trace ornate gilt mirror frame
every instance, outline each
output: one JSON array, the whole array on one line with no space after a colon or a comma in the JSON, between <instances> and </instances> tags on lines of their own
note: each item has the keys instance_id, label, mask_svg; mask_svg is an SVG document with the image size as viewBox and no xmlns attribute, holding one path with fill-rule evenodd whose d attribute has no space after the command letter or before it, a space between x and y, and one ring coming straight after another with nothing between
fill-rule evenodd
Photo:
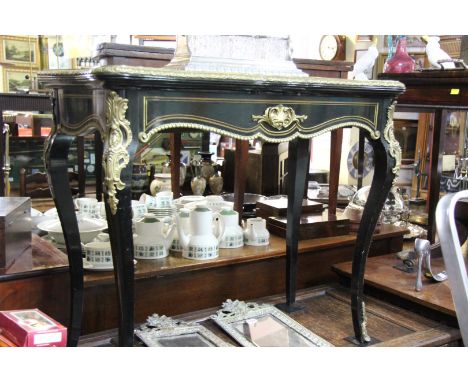
<instances>
[{"instance_id":1,"label":"ornate gilt mirror frame","mask_svg":"<svg viewBox=\"0 0 468 382\"><path fill-rule=\"evenodd\" d=\"M259 305L253 302L233 301L228 299L216 313L210 317L242 346L251 347L258 346L275 347L332 347L333 345L321 337L315 334L296 321L273 306L266 304Z\"/></svg>"},{"instance_id":2,"label":"ornate gilt mirror frame","mask_svg":"<svg viewBox=\"0 0 468 382\"><path fill-rule=\"evenodd\" d=\"M213 333L199 324L175 320L169 317L155 314L148 317L146 324L142 325L140 330L135 329L135 335L145 344L150 347L222 347L231 346Z\"/></svg>"}]
</instances>

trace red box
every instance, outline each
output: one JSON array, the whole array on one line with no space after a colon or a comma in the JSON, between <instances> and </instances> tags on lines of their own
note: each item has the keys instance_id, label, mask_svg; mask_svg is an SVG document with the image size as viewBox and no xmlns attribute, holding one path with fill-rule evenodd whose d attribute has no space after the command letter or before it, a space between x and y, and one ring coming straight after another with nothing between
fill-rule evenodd
<instances>
[{"instance_id":1,"label":"red box","mask_svg":"<svg viewBox=\"0 0 468 382\"><path fill-rule=\"evenodd\" d=\"M47 136L49 135L51 131L51 127L41 127L41 136Z\"/></svg>"},{"instance_id":2,"label":"red box","mask_svg":"<svg viewBox=\"0 0 468 382\"><path fill-rule=\"evenodd\" d=\"M19 127L18 130L18 136L23 137L29 137L33 135L33 131L32 128L23 128Z\"/></svg>"},{"instance_id":3,"label":"red box","mask_svg":"<svg viewBox=\"0 0 468 382\"><path fill-rule=\"evenodd\" d=\"M67 338L67 328L54 320L42 312L38 309L31 309L27 310L20 310L0 311L0 327L3 335L19 346L26 347L44 347L48 346L61 347L66 346Z\"/></svg>"}]
</instances>

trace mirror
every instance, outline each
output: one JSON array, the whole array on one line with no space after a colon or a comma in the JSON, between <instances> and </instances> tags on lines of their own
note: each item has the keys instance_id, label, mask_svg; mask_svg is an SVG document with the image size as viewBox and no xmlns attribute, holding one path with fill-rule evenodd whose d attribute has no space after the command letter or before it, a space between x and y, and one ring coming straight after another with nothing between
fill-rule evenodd
<instances>
[{"instance_id":1,"label":"mirror","mask_svg":"<svg viewBox=\"0 0 468 382\"><path fill-rule=\"evenodd\" d=\"M233 301L228 299L217 313L211 317L215 322L237 341L240 345L248 347L256 346L259 347L328 347L334 346L324 339L309 330L273 306L266 304L259 305L253 302Z\"/></svg>"},{"instance_id":2,"label":"mirror","mask_svg":"<svg viewBox=\"0 0 468 382\"><path fill-rule=\"evenodd\" d=\"M218 347L231 346L213 333L199 324L175 320L169 317L155 314L147 318L147 322L139 329L135 330L135 335L145 344L150 347Z\"/></svg>"}]
</instances>

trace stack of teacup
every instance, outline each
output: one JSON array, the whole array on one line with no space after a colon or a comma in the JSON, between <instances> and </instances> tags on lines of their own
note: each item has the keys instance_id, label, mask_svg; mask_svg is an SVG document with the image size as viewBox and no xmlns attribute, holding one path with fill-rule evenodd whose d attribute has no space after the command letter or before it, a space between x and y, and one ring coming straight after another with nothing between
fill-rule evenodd
<instances>
[{"instance_id":1,"label":"stack of teacup","mask_svg":"<svg viewBox=\"0 0 468 382\"><path fill-rule=\"evenodd\" d=\"M147 194L143 194L140 198L140 202L146 205L148 212L160 219L167 217L173 217L177 210L173 203L173 196L172 191L162 191L153 196Z\"/></svg>"}]
</instances>

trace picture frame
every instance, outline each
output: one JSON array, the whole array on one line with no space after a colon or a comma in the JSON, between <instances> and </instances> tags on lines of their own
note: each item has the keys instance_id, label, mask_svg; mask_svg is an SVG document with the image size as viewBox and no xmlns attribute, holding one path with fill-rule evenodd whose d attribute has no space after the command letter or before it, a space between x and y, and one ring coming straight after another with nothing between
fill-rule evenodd
<instances>
[{"instance_id":1,"label":"picture frame","mask_svg":"<svg viewBox=\"0 0 468 382\"><path fill-rule=\"evenodd\" d=\"M0 57L0 62L4 64L10 64L38 67L40 62L40 58L39 41L37 37L23 36L12 36L2 35L0 38L0 48L1 52Z\"/></svg>"},{"instance_id":2,"label":"picture frame","mask_svg":"<svg viewBox=\"0 0 468 382\"><path fill-rule=\"evenodd\" d=\"M19 68L3 67L3 92L23 92L27 90L31 90L33 88L33 84L37 81L37 71L24 68L25 69ZM26 76L33 76L29 79L26 79Z\"/></svg>"},{"instance_id":3,"label":"picture frame","mask_svg":"<svg viewBox=\"0 0 468 382\"><path fill-rule=\"evenodd\" d=\"M373 35L357 35L356 37L356 41L359 42L368 42L372 41Z\"/></svg>"},{"instance_id":4,"label":"picture frame","mask_svg":"<svg viewBox=\"0 0 468 382\"><path fill-rule=\"evenodd\" d=\"M420 35L406 35L407 47L409 49L418 49L424 51L426 45L424 41L422 40ZM384 48L388 48L388 35L384 35ZM395 36L393 36L393 40L395 40ZM395 44L396 46L396 41L394 41L394 46Z\"/></svg>"},{"instance_id":5,"label":"picture frame","mask_svg":"<svg viewBox=\"0 0 468 382\"><path fill-rule=\"evenodd\" d=\"M150 347L229 347L230 345L219 337L198 323L185 322L180 320L176 320L170 317L154 314L148 317L146 324L142 325L141 329L135 330L135 335L145 344Z\"/></svg>"},{"instance_id":6,"label":"picture frame","mask_svg":"<svg viewBox=\"0 0 468 382\"><path fill-rule=\"evenodd\" d=\"M364 54L368 52L368 48L364 49L356 49L354 52L354 63L356 63ZM373 68L372 69L372 74L370 78L368 79L372 79L376 78L376 67L377 63L375 63ZM371 74L367 73L368 76Z\"/></svg>"},{"instance_id":7,"label":"picture frame","mask_svg":"<svg viewBox=\"0 0 468 382\"><path fill-rule=\"evenodd\" d=\"M267 304L258 304L254 302L246 302L237 300L233 301L229 299L222 304L222 308L215 314L210 317L235 340L242 346L251 347L332 347L333 345L321 337L317 335L278 309L271 305Z\"/></svg>"}]
</instances>

